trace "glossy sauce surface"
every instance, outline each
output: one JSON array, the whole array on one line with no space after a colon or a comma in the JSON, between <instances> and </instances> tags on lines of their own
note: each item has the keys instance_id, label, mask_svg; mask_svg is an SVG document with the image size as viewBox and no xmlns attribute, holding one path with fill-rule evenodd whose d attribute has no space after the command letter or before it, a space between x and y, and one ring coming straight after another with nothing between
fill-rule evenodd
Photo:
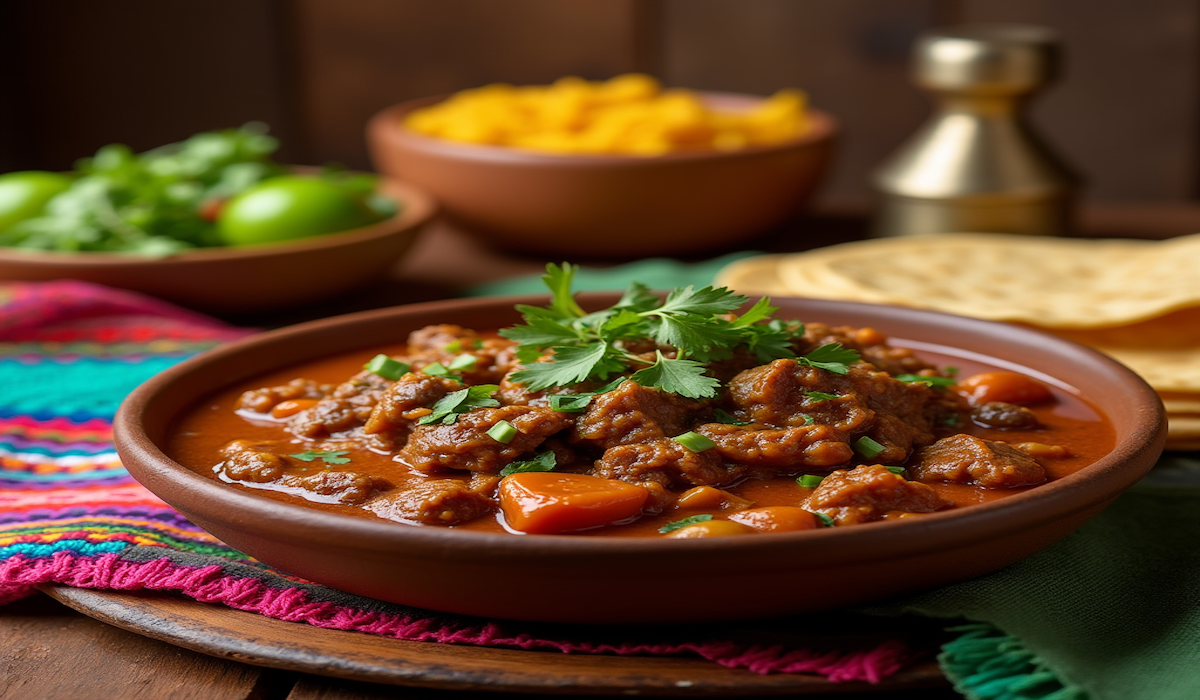
<instances>
[{"instance_id":1,"label":"glossy sauce surface","mask_svg":"<svg viewBox=\"0 0 1200 700\"><path fill-rule=\"evenodd\" d=\"M245 390L284 383L298 377L335 384L359 371L365 362L377 354L402 355L408 350L404 343L351 352L280 370L220 391L190 411L172 433L167 453L181 464L206 477L219 480L212 468L222 460L220 449L233 439L293 441L297 453L311 448L311 442L295 438L283 429L283 423L248 418L234 410L238 399ZM1010 443L1035 442L1068 447L1070 457L1041 460L1051 480L1061 478L1093 462L1111 449L1114 441L1113 430L1097 411L1067 389L1048 383L1054 400L1032 408L1044 426L1031 430L994 430L966 423L958 431ZM811 491L789 476L766 479L748 479L722 489L756 506L798 505ZM399 488L430 478L410 470L390 455L359 448L349 454L355 470L386 478ZM655 516L644 516L631 523L575 533L571 536L658 536L660 526L700 513L720 511L675 507ZM1018 493L1028 488L988 489L959 484L931 483L931 487L955 507L969 506ZM325 511L370 518L377 517L359 507L334 503L321 503L290 494L274 483L250 486L239 482L228 488L253 489L267 497ZM937 365L957 367L961 378L999 368L941 347L935 352L919 345L919 356ZM461 529L496 532L507 530L500 512L457 526ZM893 340L894 345L904 345L903 341ZM312 469L323 469L318 461Z\"/></svg>"}]
</instances>

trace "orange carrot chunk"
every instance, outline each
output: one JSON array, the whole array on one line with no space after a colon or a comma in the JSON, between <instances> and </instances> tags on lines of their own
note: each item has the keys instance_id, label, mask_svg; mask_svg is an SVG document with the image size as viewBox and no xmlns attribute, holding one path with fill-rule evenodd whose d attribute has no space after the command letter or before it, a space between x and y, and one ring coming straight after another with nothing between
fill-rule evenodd
<instances>
[{"instance_id":1,"label":"orange carrot chunk","mask_svg":"<svg viewBox=\"0 0 1200 700\"><path fill-rule=\"evenodd\" d=\"M955 390L973 406L977 406L990 402L1001 402L1019 405L1030 405L1044 402L1053 398L1052 393L1044 384L1028 376L1009 371L997 371L978 374L960 381Z\"/></svg>"},{"instance_id":2,"label":"orange carrot chunk","mask_svg":"<svg viewBox=\"0 0 1200 700\"><path fill-rule=\"evenodd\" d=\"M546 472L519 472L506 477L501 481L498 491L501 508L507 525L513 530L533 534L550 534L575 531L615 524L637 517L649 495L647 489L621 481L578 474Z\"/></svg>"}]
</instances>

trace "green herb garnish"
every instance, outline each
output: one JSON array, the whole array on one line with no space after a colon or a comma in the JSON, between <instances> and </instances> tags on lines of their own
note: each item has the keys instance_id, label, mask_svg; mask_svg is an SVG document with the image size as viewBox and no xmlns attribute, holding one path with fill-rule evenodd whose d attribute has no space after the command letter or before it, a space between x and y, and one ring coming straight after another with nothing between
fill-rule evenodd
<instances>
[{"instance_id":1,"label":"green herb garnish","mask_svg":"<svg viewBox=\"0 0 1200 700\"><path fill-rule=\"evenodd\" d=\"M551 450L538 455L531 460L512 462L500 471L500 476L507 476L514 473L531 472L545 472L552 471L556 466L556 455Z\"/></svg>"},{"instance_id":2,"label":"green herb garnish","mask_svg":"<svg viewBox=\"0 0 1200 700\"><path fill-rule=\"evenodd\" d=\"M584 411L590 403L594 394L586 393L588 394L549 394L548 399L550 408L556 411L566 413L580 413Z\"/></svg>"},{"instance_id":3,"label":"green herb garnish","mask_svg":"<svg viewBox=\"0 0 1200 700\"><path fill-rule=\"evenodd\" d=\"M708 437L694 431L690 431L673 438L672 439L682 445L689 450L696 453L715 447L715 443Z\"/></svg>"},{"instance_id":4,"label":"green herb garnish","mask_svg":"<svg viewBox=\"0 0 1200 700\"><path fill-rule=\"evenodd\" d=\"M455 357L447 367L448 370L453 372L473 369L479 360L476 356L469 354L460 354Z\"/></svg>"},{"instance_id":5,"label":"green herb garnish","mask_svg":"<svg viewBox=\"0 0 1200 700\"><path fill-rule=\"evenodd\" d=\"M450 375L450 369L440 362L434 362L424 366L421 370L421 372L427 375L432 376L444 377Z\"/></svg>"},{"instance_id":6,"label":"green herb garnish","mask_svg":"<svg viewBox=\"0 0 1200 700\"><path fill-rule=\"evenodd\" d=\"M411 369L409 364L394 359L383 353L377 355L364 365L364 369L377 375L393 381L397 380Z\"/></svg>"},{"instance_id":7,"label":"green herb garnish","mask_svg":"<svg viewBox=\"0 0 1200 700\"><path fill-rule=\"evenodd\" d=\"M457 419L459 414L478 408L495 407L500 405L499 401L490 396L499 389L498 385L485 384L468 387L447 395L435 403L430 414L421 417L418 422L421 426L439 422L443 424L453 424Z\"/></svg>"},{"instance_id":8,"label":"green herb garnish","mask_svg":"<svg viewBox=\"0 0 1200 700\"><path fill-rule=\"evenodd\" d=\"M719 423L736 426L744 426L751 425L751 422L744 421L740 421L735 417L720 408L714 410L713 416L714 421Z\"/></svg>"},{"instance_id":9,"label":"green herb garnish","mask_svg":"<svg viewBox=\"0 0 1200 700\"><path fill-rule=\"evenodd\" d=\"M667 524L659 528L658 532L662 534L666 534L685 527L695 524L712 520L714 515L708 514L698 514L681 519Z\"/></svg>"},{"instance_id":10,"label":"green herb garnish","mask_svg":"<svg viewBox=\"0 0 1200 700\"><path fill-rule=\"evenodd\" d=\"M879 443L868 436L862 436L855 441L852 446L855 452L866 459L870 459L876 456L884 450L884 446Z\"/></svg>"},{"instance_id":11,"label":"green herb garnish","mask_svg":"<svg viewBox=\"0 0 1200 700\"><path fill-rule=\"evenodd\" d=\"M820 485L824 478L823 476L808 474L804 474L796 478L797 483L802 487L815 489Z\"/></svg>"},{"instance_id":12,"label":"green herb garnish","mask_svg":"<svg viewBox=\"0 0 1200 700\"><path fill-rule=\"evenodd\" d=\"M823 513L817 512L813 512L813 514L820 522L823 527L835 527L836 523L833 518Z\"/></svg>"},{"instance_id":13,"label":"green herb garnish","mask_svg":"<svg viewBox=\"0 0 1200 700\"><path fill-rule=\"evenodd\" d=\"M561 267L550 263L542 279L554 296L548 307L518 306L525 323L502 330L499 334L518 343L516 355L525 366L509 377L532 391L575 385L588 380L602 381L637 367L629 378L642 385L694 398L715 397L718 381L706 375L705 363L731 357L735 348L748 348L763 362L795 355L789 345L796 332L794 327L758 323L775 310L763 299L744 314L726 319L748 299L725 288L687 286L673 290L664 301L636 282L614 306L588 315L574 300L570 290L577 267L566 262ZM673 351L656 351L653 361L625 350L622 341L648 339ZM549 351L550 362L535 361Z\"/></svg>"},{"instance_id":14,"label":"green herb garnish","mask_svg":"<svg viewBox=\"0 0 1200 700\"><path fill-rule=\"evenodd\" d=\"M488 435L498 442L506 444L510 443L519 432L512 424L505 420L501 420L486 431Z\"/></svg>"},{"instance_id":15,"label":"green herb garnish","mask_svg":"<svg viewBox=\"0 0 1200 700\"><path fill-rule=\"evenodd\" d=\"M901 476L905 476L907 470L903 467L895 466L886 466L885 468L890 472Z\"/></svg>"},{"instance_id":16,"label":"green herb garnish","mask_svg":"<svg viewBox=\"0 0 1200 700\"><path fill-rule=\"evenodd\" d=\"M348 454L349 450L325 451L312 451L311 450L289 455L289 456L305 462L312 462L319 459L328 464L345 464L350 462L351 460L343 455Z\"/></svg>"},{"instance_id":17,"label":"green herb garnish","mask_svg":"<svg viewBox=\"0 0 1200 700\"><path fill-rule=\"evenodd\" d=\"M815 401L825 401L839 398L840 395L830 393L815 391L808 391L804 391L805 396L814 400Z\"/></svg>"},{"instance_id":18,"label":"green herb garnish","mask_svg":"<svg viewBox=\"0 0 1200 700\"><path fill-rule=\"evenodd\" d=\"M933 376L926 376L911 374L895 375L897 380L908 383L923 383L929 386L943 388L955 385L957 383L955 379L947 377Z\"/></svg>"},{"instance_id":19,"label":"green herb garnish","mask_svg":"<svg viewBox=\"0 0 1200 700\"><path fill-rule=\"evenodd\" d=\"M822 369L841 375L847 374L849 370L849 365L859 362L861 358L859 351L843 347L842 343L830 343L819 347L796 359L801 364Z\"/></svg>"}]
</instances>

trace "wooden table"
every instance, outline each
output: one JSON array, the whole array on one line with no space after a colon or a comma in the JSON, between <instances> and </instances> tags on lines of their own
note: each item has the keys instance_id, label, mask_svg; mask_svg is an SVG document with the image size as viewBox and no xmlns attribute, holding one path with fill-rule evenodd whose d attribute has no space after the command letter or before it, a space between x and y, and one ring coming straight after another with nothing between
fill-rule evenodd
<instances>
[{"instance_id":1,"label":"wooden table","mask_svg":"<svg viewBox=\"0 0 1200 700\"><path fill-rule=\"evenodd\" d=\"M136 634L83 615L42 593L0 608L0 700L146 699L255 700L339 700L353 698L467 698L465 691L375 684L252 665L197 652ZM271 327L335 313L445 297L476 283L540 271L547 261L489 250L453 228L440 224L429 229L410 256L397 266L392 278L355 295L300 312L228 321ZM1081 213L1082 232L1093 236L1163 238L1200 231L1200 207L1148 205L1092 208ZM800 250L863 237L866 227L860 208L825 207L786 229L748 243L745 247L774 251ZM936 687L828 694L824 690L804 697L873 698L939 700L960 697L944 684Z\"/></svg>"}]
</instances>

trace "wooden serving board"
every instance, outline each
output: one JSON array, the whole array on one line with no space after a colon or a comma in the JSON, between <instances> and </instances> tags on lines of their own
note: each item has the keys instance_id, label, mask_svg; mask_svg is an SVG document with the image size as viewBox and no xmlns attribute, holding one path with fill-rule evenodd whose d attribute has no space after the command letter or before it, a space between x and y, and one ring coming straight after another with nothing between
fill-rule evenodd
<instances>
[{"instance_id":1,"label":"wooden serving board","mask_svg":"<svg viewBox=\"0 0 1200 700\"><path fill-rule=\"evenodd\" d=\"M374 683L456 690L480 690L512 693L671 696L750 696L881 691L947 686L947 682L933 659L915 664L880 683L831 683L820 676L804 674L758 674L742 669L729 669L699 658L587 655L404 641L360 633L318 628L161 593L96 591L47 584L42 590L63 604L96 619L139 634L213 656L254 665Z\"/></svg>"}]
</instances>

